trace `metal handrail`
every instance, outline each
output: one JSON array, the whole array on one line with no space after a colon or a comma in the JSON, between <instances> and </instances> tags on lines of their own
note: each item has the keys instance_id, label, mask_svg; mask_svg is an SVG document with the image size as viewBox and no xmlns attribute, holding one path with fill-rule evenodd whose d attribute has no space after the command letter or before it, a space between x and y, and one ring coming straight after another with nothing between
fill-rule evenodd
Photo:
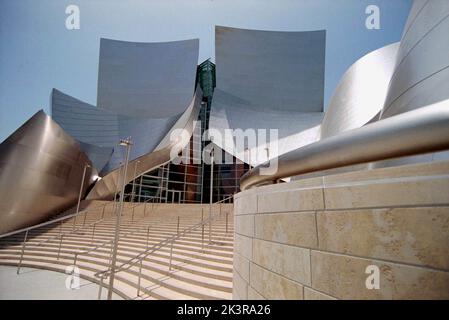
<instances>
[{"instance_id":1,"label":"metal handrail","mask_svg":"<svg viewBox=\"0 0 449 320\"><path fill-rule=\"evenodd\" d=\"M76 213L75 213L58 218L47 221L33 226L24 228L4 234L0 235L0 239L3 238L13 235L18 234L39 228L40 228L47 225L53 224L57 222L63 221L79 215L80 216L85 213L87 213L91 210L96 209L109 204L110 203L105 203L107 204L100 205L93 208L85 209Z\"/></svg>"},{"instance_id":2,"label":"metal handrail","mask_svg":"<svg viewBox=\"0 0 449 320\"><path fill-rule=\"evenodd\" d=\"M212 204L226 203L228 202L225 202L233 198L235 196L231 195L233 196L226 197L223 199Z\"/></svg>"},{"instance_id":3,"label":"metal handrail","mask_svg":"<svg viewBox=\"0 0 449 320\"><path fill-rule=\"evenodd\" d=\"M78 252L74 252L74 261L73 265L76 265L76 262L79 255L87 255L92 252L109 244L113 243L114 239L112 239L104 242L90 249ZM148 228L150 226L148 225L141 227L136 230L134 228L134 230L124 234L123 237L125 238L138 232L142 229ZM131 208L127 209L133 209L138 206L143 204L152 203L146 201L144 202L135 203L137 204ZM152 198L147 201L152 201L157 198L156 197L152 197ZM145 218L145 217L137 221L138 222L146 219Z\"/></svg>"},{"instance_id":4,"label":"metal handrail","mask_svg":"<svg viewBox=\"0 0 449 320\"><path fill-rule=\"evenodd\" d=\"M179 216L178 221L177 234L167 237L159 242L154 244L149 248L138 254L132 258L124 262L119 266L112 270L110 267L105 270L99 271L94 274L94 276L101 279L100 284L98 297L101 297L102 284L105 278L109 277L112 272L116 273L130 269L132 267L140 262L137 295L138 296L140 292L140 285L142 266L143 260L147 258L151 254L169 244L171 244L170 251L170 255L169 270L172 270L171 265L174 241L189 233L194 231L203 226L202 235L202 249L204 244L204 226L212 222L221 217L221 205L219 215L214 216L210 215L210 217L204 220L203 207L202 210L202 215L201 222L189 227L185 228L179 233ZM213 205L222 203L233 197L231 196L214 203ZM226 233L227 231L227 222L226 224ZM228 217L226 214L226 221Z\"/></svg>"},{"instance_id":5,"label":"metal handrail","mask_svg":"<svg viewBox=\"0 0 449 320\"><path fill-rule=\"evenodd\" d=\"M28 237L29 231L38 228L58 222L61 222L60 229L60 233L57 235L34 244L34 247L40 246L43 244L59 238L59 246L57 255L57 259L59 260L63 237L72 233L76 233L85 228L89 228L93 225L93 231L92 238L93 240L96 223L97 224L104 221L104 211L107 205L111 203L105 203L105 204L97 206L93 208L86 209L77 213L69 215L56 219L37 225L13 232L9 234L5 235L6 236L19 233L25 231L25 235L22 244L21 255L19 261L17 271L19 275L21 267ZM62 233L62 222L65 220L82 215L85 214L85 218L82 227L75 228L68 232ZM85 221L87 215L91 210L100 208L103 207L103 212L101 218L91 223L86 226ZM127 209L133 209L142 203L139 203L134 206ZM76 261L76 257L75 255L74 261ZM133 215L134 217L134 210Z\"/></svg>"},{"instance_id":6,"label":"metal handrail","mask_svg":"<svg viewBox=\"0 0 449 320\"><path fill-rule=\"evenodd\" d=\"M20 233L25 232L24 239L22 243L21 253L16 273L19 274L21 267L25 251L27 241L28 237L29 231L48 225L53 224L57 222L61 222L60 227L60 231L59 235L49 238L37 243L35 246L39 246L45 243L58 238L60 239L57 257L58 261L59 259L62 244L62 240L64 235L78 232L80 230L85 227L85 221L82 227L72 229L72 231L64 233L62 231L62 225L63 221L83 214L87 215L90 210L99 208L102 205L89 209L59 218L43 223L37 225L12 232L4 235L0 238ZM105 208L108 203L103 205L103 213L102 218L87 226L94 225L94 229L96 223L103 221Z\"/></svg>"},{"instance_id":7,"label":"metal handrail","mask_svg":"<svg viewBox=\"0 0 449 320\"><path fill-rule=\"evenodd\" d=\"M91 210L99 208L99 207L103 207L103 211L102 216L101 218L85 226L84 222L82 227L75 228L68 232L63 233L62 231L59 235L46 239L36 244L35 245L35 246L39 246L42 244L50 241L57 238L61 238L66 235L79 232L81 230L85 228L88 229L92 226L94 226L99 223L105 220L104 215L104 211L106 207L106 206L111 203L104 203L106 204L102 205L92 208L86 210L85 213L85 221L88 212ZM84 212L82 211L78 213L80 215ZM57 222L56 218L53 222ZM61 226L62 228L62 224L61 222ZM116 206L116 205L117 204L113 205Z\"/></svg>"},{"instance_id":8,"label":"metal handrail","mask_svg":"<svg viewBox=\"0 0 449 320\"><path fill-rule=\"evenodd\" d=\"M133 266L137 263L144 259L150 254L162 248L165 243L170 243L174 240L195 230L204 225L206 225L210 222L218 218L217 216L206 219L199 223L185 229L179 233L168 237L155 244L153 244L151 248L149 248L123 263L118 267L114 271L115 273L127 270ZM108 268L107 270L99 271L94 275L99 278L102 275L107 278L112 271Z\"/></svg>"},{"instance_id":9,"label":"metal handrail","mask_svg":"<svg viewBox=\"0 0 449 320\"><path fill-rule=\"evenodd\" d=\"M277 183L281 179L298 175L359 164L401 157L441 151L449 149L449 99L442 102L398 115L369 124L305 146L282 155L278 159L276 173L263 175L263 171L270 165L268 161L247 172L240 180L240 187L242 191L260 185Z\"/></svg>"}]
</instances>

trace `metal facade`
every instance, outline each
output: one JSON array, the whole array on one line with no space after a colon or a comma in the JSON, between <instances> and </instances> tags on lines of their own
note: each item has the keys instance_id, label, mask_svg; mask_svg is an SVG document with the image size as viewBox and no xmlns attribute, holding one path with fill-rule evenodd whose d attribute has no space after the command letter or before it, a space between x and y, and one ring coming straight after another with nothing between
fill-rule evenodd
<instances>
[{"instance_id":1,"label":"metal facade","mask_svg":"<svg viewBox=\"0 0 449 320\"><path fill-rule=\"evenodd\" d=\"M319 127L323 117L323 108L326 34L325 30L305 32L285 32L249 30L217 26L215 31L217 86L214 92L209 127L219 133L223 139L213 140L219 147L242 161L255 165L304 145L311 143L319 139ZM278 130L277 149L259 142L257 146L238 146L231 136L225 134L225 129L253 129ZM271 136L267 135L267 141Z\"/></svg>"},{"instance_id":2,"label":"metal facade","mask_svg":"<svg viewBox=\"0 0 449 320\"><path fill-rule=\"evenodd\" d=\"M92 167L89 159L82 151L79 144L48 116L43 111L39 111L4 141L0 146L0 193L2 197L0 204L0 234L1 234L44 221L50 216L74 205L78 197L85 165L91 165L86 171L86 181L83 192L94 182L95 171Z\"/></svg>"},{"instance_id":3,"label":"metal facade","mask_svg":"<svg viewBox=\"0 0 449 320\"><path fill-rule=\"evenodd\" d=\"M158 118L166 118L184 112L190 102L195 86L196 69L198 61L199 43L198 39L179 41L155 43L148 43L130 42L105 39L100 40L100 50L97 99L97 106L128 116Z\"/></svg>"},{"instance_id":4,"label":"metal facade","mask_svg":"<svg viewBox=\"0 0 449 320\"><path fill-rule=\"evenodd\" d=\"M366 55L354 63L345 73L342 77L330 101L325 114L321 128L321 139L333 136L342 132L363 126L378 115L382 108L385 101L390 81L394 70L397 52L399 47L399 43L395 43L376 50Z\"/></svg>"}]
</instances>

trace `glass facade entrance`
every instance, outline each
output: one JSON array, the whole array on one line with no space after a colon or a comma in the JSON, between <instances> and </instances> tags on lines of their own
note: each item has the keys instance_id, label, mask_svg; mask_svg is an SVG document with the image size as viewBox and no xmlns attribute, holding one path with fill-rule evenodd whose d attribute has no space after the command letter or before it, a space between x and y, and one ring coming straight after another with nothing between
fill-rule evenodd
<instances>
[{"instance_id":1,"label":"glass facade entrance","mask_svg":"<svg viewBox=\"0 0 449 320\"><path fill-rule=\"evenodd\" d=\"M127 185L125 191L127 201L139 202L150 201L166 203L209 203L211 186L212 185L212 200L214 202L228 198L239 191L239 179L245 172L249 170L249 166L215 146L213 152L222 152L221 159L232 158L232 163L220 164L213 164L213 171L210 164L204 163L199 157L211 141L202 141L202 137L205 131L209 129L209 118L215 85L215 65L208 60L199 65L197 71L196 84L201 87L203 94L201 108L196 126L188 148L191 162L178 164L171 162L138 177ZM200 150L199 154L193 150ZM212 184L211 183L211 172L212 174Z\"/></svg>"}]
</instances>

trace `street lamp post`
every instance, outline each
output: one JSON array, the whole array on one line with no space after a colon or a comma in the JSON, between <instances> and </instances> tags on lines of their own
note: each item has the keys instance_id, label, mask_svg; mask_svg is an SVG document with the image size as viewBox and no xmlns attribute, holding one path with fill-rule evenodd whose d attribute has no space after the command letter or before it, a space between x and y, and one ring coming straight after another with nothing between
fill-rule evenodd
<instances>
[{"instance_id":1,"label":"street lamp post","mask_svg":"<svg viewBox=\"0 0 449 320\"><path fill-rule=\"evenodd\" d=\"M133 178L132 191L132 197L131 202L134 202L135 196L135 187L136 189L135 183L136 177L137 167L140 162L138 159L135 163L134 170Z\"/></svg>"},{"instance_id":2,"label":"street lamp post","mask_svg":"<svg viewBox=\"0 0 449 320\"><path fill-rule=\"evenodd\" d=\"M112 257L111 261L110 272L110 279L107 299L110 300L112 299L112 295L113 285L115 277L115 271L117 256L118 244L119 240L120 224L121 217L123 210L124 194L126 182L127 169L129 160L130 150L132 145L131 138L129 137L126 139L122 139L119 144L126 147L126 152L125 163L123 171L121 189L120 197L119 212L116 213L115 233L114 240L114 244Z\"/></svg>"},{"instance_id":3,"label":"street lamp post","mask_svg":"<svg viewBox=\"0 0 449 320\"><path fill-rule=\"evenodd\" d=\"M211 152L211 165L210 184L210 199L209 218L209 243L211 243L211 224L212 212L213 194L213 177L214 159L214 149L212 149Z\"/></svg>"},{"instance_id":4,"label":"street lamp post","mask_svg":"<svg viewBox=\"0 0 449 320\"><path fill-rule=\"evenodd\" d=\"M81 182L81 184L79 192L77 205L76 214L74 218L74 222L73 227L74 229L76 224L76 219L77 215L79 212L82 193L84 187L85 179L87 168L88 168L92 167L90 165L86 163L84 166L83 174Z\"/></svg>"}]
</instances>

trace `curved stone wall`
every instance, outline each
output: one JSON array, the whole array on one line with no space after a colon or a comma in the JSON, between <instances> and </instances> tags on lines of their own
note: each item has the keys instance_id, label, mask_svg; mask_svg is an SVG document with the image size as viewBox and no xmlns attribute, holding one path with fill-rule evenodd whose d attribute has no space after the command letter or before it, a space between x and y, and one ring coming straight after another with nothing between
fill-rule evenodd
<instances>
[{"instance_id":1,"label":"curved stone wall","mask_svg":"<svg viewBox=\"0 0 449 320\"><path fill-rule=\"evenodd\" d=\"M449 161L424 164L346 173L256 188L236 194L234 207L235 220L233 299L449 299L449 170ZM379 272L379 289L366 287L372 267Z\"/></svg>"}]
</instances>

